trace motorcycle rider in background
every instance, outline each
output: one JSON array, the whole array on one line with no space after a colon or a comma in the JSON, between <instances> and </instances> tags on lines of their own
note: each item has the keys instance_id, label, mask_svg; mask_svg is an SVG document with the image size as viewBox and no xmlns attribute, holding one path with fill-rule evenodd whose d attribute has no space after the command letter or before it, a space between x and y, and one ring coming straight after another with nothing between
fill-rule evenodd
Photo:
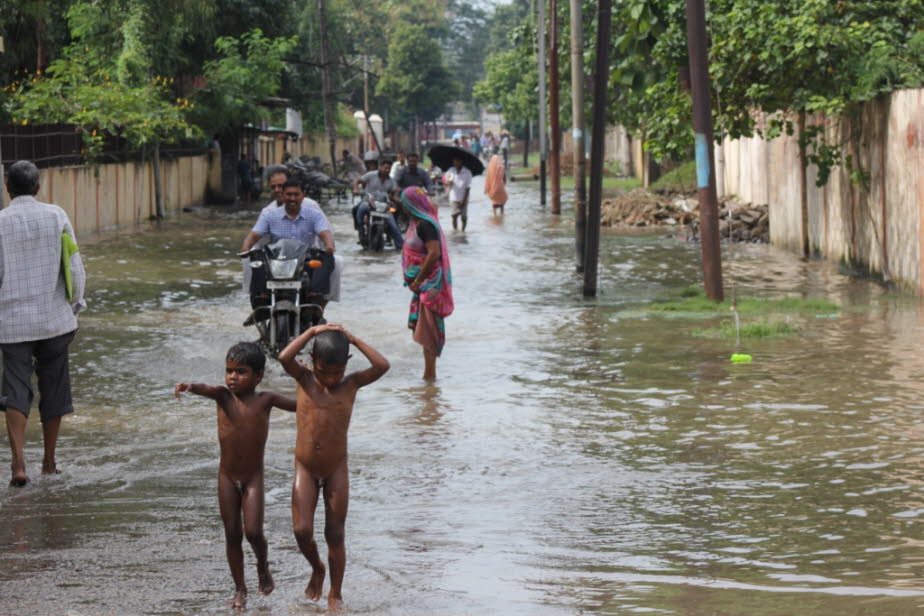
<instances>
[{"instance_id":1,"label":"motorcycle rider in background","mask_svg":"<svg viewBox=\"0 0 924 616\"><path fill-rule=\"evenodd\" d=\"M397 193L398 188L395 182L390 176L391 161L380 161L379 165L377 170L368 172L357 179L354 183L354 192L358 192L361 186L367 197L371 197L376 201L388 203L392 203L392 196ZM404 240L393 214L388 213L386 218L388 234L391 238L396 249L402 249ZM369 202L365 199L353 208L355 227L358 231L362 228L363 221L370 209Z\"/></svg>"},{"instance_id":2,"label":"motorcycle rider in background","mask_svg":"<svg viewBox=\"0 0 924 616\"><path fill-rule=\"evenodd\" d=\"M395 177L398 188L402 190L411 186L416 186L424 188L428 193L432 195L434 190L433 181L429 173L419 166L419 155L416 153L411 153L407 155L407 163Z\"/></svg>"}]
</instances>

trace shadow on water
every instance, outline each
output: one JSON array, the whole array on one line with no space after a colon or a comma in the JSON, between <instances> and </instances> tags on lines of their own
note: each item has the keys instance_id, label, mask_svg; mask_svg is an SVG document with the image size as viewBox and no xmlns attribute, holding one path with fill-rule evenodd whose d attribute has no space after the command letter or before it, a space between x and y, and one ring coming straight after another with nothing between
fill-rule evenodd
<instances>
[{"instance_id":1,"label":"shadow on water","mask_svg":"<svg viewBox=\"0 0 924 616\"><path fill-rule=\"evenodd\" d=\"M726 288L742 295L824 297L842 306L837 315L792 315L799 335L736 342L695 335L726 317L655 314L645 306L699 280L699 248L656 233L603 233L599 298L584 301L574 272L573 219L551 217L538 205L534 186L512 183L505 215L495 218L476 184L467 234L448 232L457 307L447 322L448 341L435 385L421 382L422 356L406 328L409 295L401 284L399 255L362 253L355 244L347 203L327 205L340 253L346 258L342 303L329 305L328 315L380 349L393 364L387 377L358 394L350 437L351 500L347 531L349 558L344 592L351 614L545 614L654 612L664 614L909 614L924 606L924 565L919 536L924 507L920 474L924 437L921 421L922 319L918 302L892 298L870 281L847 278L834 267L759 245L724 246ZM81 247L90 273L90 310L83 318L71 365L78 412L66 420L59 451L64 474L18 491L0 489L0 590L9 613L164 613L223 612L231 591L214 488L218 457L213 404L191 395L175 401L171 389L177 380L220 383L224 353L232 343L255 335L241 325L247 313L235 252L256 213L229 213L214 207L207 216L186 216L147 231L102 237ZM269 598L251 592L249 608L258 613L320 613L301 594L309 571L293 542L288 508L295 429L291 414L274 415L266 451L266 530L277 589ZM292 394L292 381L271 364L261 387ZM38 421L27 432L30 469L41 456ZM754 355L752 364L734 366L727 359L736 350ZM248 580L255 585L252 555L246 548ZM366 365L355 351L351 369Z\"/></svg>"}]
</instances>

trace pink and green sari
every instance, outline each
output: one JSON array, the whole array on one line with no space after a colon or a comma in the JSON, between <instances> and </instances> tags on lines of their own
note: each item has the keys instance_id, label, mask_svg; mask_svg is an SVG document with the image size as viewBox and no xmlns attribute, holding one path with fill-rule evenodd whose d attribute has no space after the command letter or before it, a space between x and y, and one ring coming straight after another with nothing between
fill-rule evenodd
<instances>
[{"instance_id":1,"label":"pink and green sari","mask_svg":"<svg viewBox=\"0 0 924 616\"><path fill-rule=\"evenodd\" d=\"M439 356L445 343L445 333L444 318L453 313L452 280L450 264L445 236L439 223L437 207L429 200L424 190L418 187L409 187L402 192L401 199L410 216L410 225L406 235L402 256L402 265L406 287L418 276L427 255L426 245L417 235L417 221L429 221L438 231L442 257L434 266L420 288L420 292L412 295L407 326L414 331L414 340Z\"/></svg>"}]
</instances>

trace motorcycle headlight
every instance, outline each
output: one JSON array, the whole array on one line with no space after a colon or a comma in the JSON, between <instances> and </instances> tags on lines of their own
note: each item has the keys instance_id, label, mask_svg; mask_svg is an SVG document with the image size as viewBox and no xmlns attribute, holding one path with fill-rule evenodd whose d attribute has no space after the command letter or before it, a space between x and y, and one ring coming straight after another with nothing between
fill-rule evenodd
<instances>
[{"instance_id":1,"label":"motorcycle headlight","mask_svg":"<svg viewBox=\"0 0 924 616\"><path fill-rule=\"evenodd\" d=\"M284 260L278 259L272 259L270 262L270 271L273 278L282 279L293 278L296 272L298 260L296 259L288 259Z\"/></svg>"}]
</instances>

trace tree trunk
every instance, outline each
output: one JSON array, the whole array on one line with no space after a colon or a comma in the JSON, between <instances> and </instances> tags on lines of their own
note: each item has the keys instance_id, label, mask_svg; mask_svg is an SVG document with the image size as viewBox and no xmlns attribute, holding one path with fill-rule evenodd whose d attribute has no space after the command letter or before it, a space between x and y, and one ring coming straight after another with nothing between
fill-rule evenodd
<instances>
[{"instance_id":1,"label":"tree trunk","mask_svg":"<svg viewBox=\"0 0 924 616\"><path fill-rule=\"evenodd\" d=\"M164 218L164 206L161 179L160 152L160 144L158 141L154 146L152 162L154 180L155 208L156 218L159 220Z\"/></svg>"},{"instance_id":2,"label":"tree trunk","mask_svg":"<svg viewBox=\"0 0 924 616\"><path fill-rule=\"evenodd\" d=\"M805 140L804 138L806 126L806 111L801 109L799 113L798 126L799 133L800 187L801 233L802 253L804 258L810 257L810 248L808 228L808 209L807 186L807 167L808 165Z\"/></svg>"},{"instance_id":3,"label":"tree trunk","mask_svg":"<svg viewBox=\"0 0 924 616\"><path fill-rule=\"evenodd\" d=\"M324 118L329 145L332 175L336 176L337 172L335 112L331 92L331 56L327 34L326 0L317 0L319 28L320 32L320 57L322 68L322 93L324 113Z\"/></svg>"},{"instance_id":4,"label":"tree trunk","mask_svg":"<svg viewBox=\"0 0 924 616\"><path fill-rule=\"evenodd\" d=\"M530 124L532 123L528 120L525 134L523 154L523 167L528 168L529 164L528 163L529 148L531 132L532 132Z\"/></svg>"},{"instance_id":5,"label":"tree trunk","mask_svg":"<svg viewBox=\"0 0 924 616\"><path fill-rule=\"evenodd\" d=\"M556 215L561 214L560 165L561 135L559 118L560 114L559 95L559 65L557 0L550 0L549 11L549 103L550 138L549 170L551 181L551 214Z\"/></svg>"}]
</instances>

